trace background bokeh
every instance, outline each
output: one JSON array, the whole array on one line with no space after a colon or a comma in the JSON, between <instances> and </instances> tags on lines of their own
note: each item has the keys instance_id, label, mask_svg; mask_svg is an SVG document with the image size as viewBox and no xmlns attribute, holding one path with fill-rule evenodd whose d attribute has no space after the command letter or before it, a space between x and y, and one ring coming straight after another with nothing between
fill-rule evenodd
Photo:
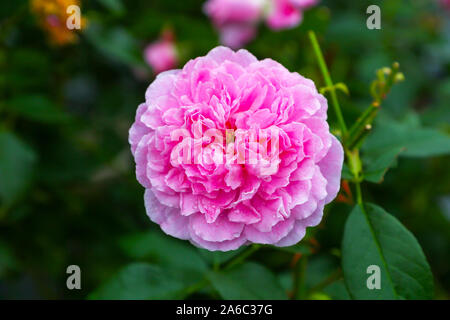
<instances>
[{"instance_id":1,"label":"background bokeh","mask_svg":"<svg viewBox=\"0 0 450 320\"><path fill-rule=\"evenodd\" d=\"M127 137L137 107L144 99L145 90L154 77L142 58L143 47L158 38L164 28L173 28L180 57L180 66L193 57L204 55L219 43L217 34L202 11L203 0L98 0L82 1L82 14L88 20L76 43L63 46L50 43L48 34L39 27L37 15L30 8L28 1L0 1L0 298L60 298L69 299L99 297L106 291L121 291L119 298L131 298L141 290L138 283L132 293L108 282L121 270L132 263L150 262L157 279L167 279L167 271L180 275L188 288L192 288L210 267L236 253L213 254L164 235L146 216L143 201L143 188L137 183ZM320 5L306 12L301 26L291 30L274 32L261 25L258 37L246 47L257 57L275 59L288 68L323 84L307 35L308 29L316 30L334 81L347 83L351 95L339 94L346 119L353 120L370 104L369 87L377 69L398 60L406 80L395 86L382 108L377 122L388 131L378 132L386 142L397 139L411 145L409 151L401 155L381 184L364 183L363 190L366 199L377 203L400 220L416 237L424 250L435 278L435 297L442 300L450 298L450 150L448 136L450 132L450 14L435 0L346 1L342 0L323 0ZM348 203L335 202L327 207L326 217L305 242L313 245L314 251L305 267L306 286L310 291L306 298L347 299L348 295L341 279L333 276L340 267L340 248L345 220L352 207ZM286 250L263 248L248 259L263 266L262 276L269 272L287 294L292 288L292 265L297 256ZM197 291L162 290L167 298L219 298L218 292L208 285ZM366 7L377 3L382 9L382 30L366 29ZM82 290L66 289L66 268L74 263L82 269ZM430 137L421 141L408 133L426 130ZM171 281L154 284L162 288L177 287ZM329 116L333 128L335 117L330 111Z\"/></svg>"}]
</instances>

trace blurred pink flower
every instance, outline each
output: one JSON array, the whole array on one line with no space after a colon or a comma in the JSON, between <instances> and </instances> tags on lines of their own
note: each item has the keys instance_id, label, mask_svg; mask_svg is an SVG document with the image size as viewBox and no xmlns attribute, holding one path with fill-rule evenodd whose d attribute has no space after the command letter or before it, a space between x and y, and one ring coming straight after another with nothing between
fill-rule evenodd
<instances>
[{"instance_id":1,"label":"blurred pink flower","mask_svg":"<svg viewBox=\"0 0 450 320\"><path fill-rule=\"evenodd\" d=\"M60 21L58 16L56 15L48 15L46 18L46 20L49 26L53 27L57 27L61 25L61 21Z\"/></svg>"},{"instance_id":2,"label":"blurred pink flower","mask_svg":"<svg viewBox=\"0 0 450 320\"><path fill-rule=\"evenodd\" d=\"M263 15L263 10L267 0L210 0L205 3L204 8L205 13L211 18L214 25L219 31L221 39L221 43L232 48L238 48L244 45L251 40L256 34L256 28L257 24Z\"/></svg>"},{"instance_id":3,"label":"blurred pink flower","mask_svg":"<svg viewBox=\"0 0 450 320\"><path fill-rule=\"evenodd\" d=\"M173 37L170 32L164 34L162 38L148 45L144 50L144 58L147 63L152 69L155 74L172 69L176 67L178 62L176 49Z\"/></svg>"},{"instance_id":4,"label":"blurred pink flower","mask_svg":"<svg viewBox=\"0 0 450 320\"><path fill-rule=\"evenodd\" d=\"M317 4L317 0L271 0L271 4L268 15L266 20L269 27L275 30L278 30L288 28L292 28L297 26L301 23L303 16L303 11Z\"/></svg>"},{"instance_id":5,"label":"blurred pink flower","mask_svg":"<svg viewBox=\"0 0 450 320\"><path fill-rule=\"evenodd\" d=\"M256 36L258 23L265 20L268 26L275 30L294 27L300 24L303 11L317 4L318 0L208 0L204 6L204 11L211 19L214 25L220 34L220 39L221 43L232 48L239 48L245 45Z\"/></svg>"},{"instance_id":6,"label":"blurred pink flower","mask_svg":"<svg viewBox=\"0 0 450 320\"><path fill-rule=\"evenodd\" d=\"M450 0L440 0L441 5L445 8L449 10L450 10Z\"/></svg>"},{"instance_id":7,"label":"blurred pink flower","mask_svg":"<svg viewBox=\"0 0 450 320\"><path fill-rule=\"evenodd\" d=\"M136 165L136 177L146 190L144 198L147 214L166 234L191 241L194 245L211 250L233 250L250 243L273 244L277 246L293 245L302 239L307 227L316 225L321 221L324 206L335 198L340 186L343 152L340 142L330 133L327 121L327 101L317 90L313 82L297 73L291 73L280 64L270 59L259 61L246 50L233 51L224 47L217 47L204 56L190 61L181 69L161 73L147 89L144 102L137 109L135 121L129 132L129 140Z\"/></svg>"},{"instance_id":8,"label":"blurred pink flower","mask_svg":"<svg viewBox=\"0 0 450 320\"><path fill-rule=\"evenodd\" d=\"M290 1L293 6L302 10L304 10L314 6L317 5L317 4L319 0L290 0Z\"/></svg>"},{"instance_id":9,"label":"blurred pink flower","mask_svg":"<svg viewBox=\"0 0 450 320\"><path fill-rule=\"evenodd\" d=\"M257 26L245 24L231 24L220 27L220 42L225 45L229 47L234 49L242 47L245 44L251 41L256 35L257 32L256 27Z\"/></svg>"},{"instance_id":10,"label":"blurred pink flower","mask_svg":"<svg viewBox=\"0 0 450 320\"><path fill-rule=\"evenodd\" d=\"M254 23L261 19L263 7L266 1L266 0L210 0L205 3L204 10L212 19L215 25L221 26L230 23Z\"/></svg>"}]
</instances>

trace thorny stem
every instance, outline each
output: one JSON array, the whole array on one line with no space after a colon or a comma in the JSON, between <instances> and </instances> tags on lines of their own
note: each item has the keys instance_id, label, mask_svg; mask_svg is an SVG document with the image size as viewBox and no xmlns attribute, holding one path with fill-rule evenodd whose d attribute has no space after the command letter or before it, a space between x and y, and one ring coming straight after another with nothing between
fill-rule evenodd
<instances>
[{"instance_id":1,"label":"thorny stem","mask_svg":"<svg viewBox=\"0 0 450 320\"><path fill-rule=\"evenodd\" d=\"M331 98L338 121L342 131L342 141L348 165L354 177L353 181L355 185L357 203L365 213L363 202L361 187L361 182L363 178L362 168L362 164L359 153L359 139L367 133L363 130L360 132L353 132L349 135L339 104L335 90L330 89ZM321 50L314 32L310 30L309 35L313 49L316 55L320 69L326 84L329 88L334 88L332 80L322 54ZM370 118L375 117L379 104L374 104L372 109L363 114L362 119ZM334 281L341 275L341 271L339 269L339 273L333 274L326 281L325 286ZM358 136L355 141L350 141L352 145L347 145L349 137L350 136L354 137L356 135ZM320 290L324 288L321 286L310 289L309 291Z\"/></svg>"},{"instance_id":2,"label":"thorny stem","mask_svg":"<svg viewBox=\"0 0 450 320\"><path fill-rule=\"evenodd\" d=\"M363 204L362 195L360 182L358 181L355 182L356 190L356 196L357 202L362 208Z\"/></svg>"},{"instance_id":3,"label":"thorny stem","mask_svg":"<svg viewBox=\"0 0 450 320\"><path fill-rule=\"evenodd\" d=\"M375 118L379 110L380 102L374 101L368 109L359 117L355 123L350 129L348 133L348 138L346 142L349 150L356 149L363 140L366 135L371 131L372 126L371 124Z\"/></svg>"},{"instance_id":4,"label":"thorny stem","mask_svg":"<svg viewBox=\"0 0 450 320\"><path fill-rule=\"evenodd\" d=\"M371 105L363 113L349 130L347 135L344 140L348 150L353 150L358 149L363 142L366 136L368 135L372 128L372 124L380 108L382 102L390 91L393 85L404 80L404 75L399 69L400 66L398 62L394 62L391 68L385 67L376 71L377 79L371 83L371 93L374 99Z\"/></svg>"},{"instance_id":5,"label":"thorny stem","mask_svg":"<svg viewBox=\"0 0 450 320\"><path fill-rule=\"evenodd\" d=\"M245 259L251 255L256 251L260 249L261 246L257 244L253 244L247 248L237 256L231 259L230 261L226 262L222 268L218 268L224 270L228 270L230 269L236 265L241 263L245 261Z\"/></svg>"},{"instance_id":6,"label":"thorny stem","mask_svg":"<svg viewBox=\"0 0 450 320\"><path fill-rule=\"evenodd\" d=\"M333 106L341 129L344 136L347 134L347 127L344 120L339 103L334 85L331 78L322 53L315 34L313 31L309 31L309 37L319 65L321 71L325 81L326 85L329 89Z\"/></svg>"},{"instance_id":7,"label":"thorny stem","mask_svg":"<svg viewBox=\"0 0 450 320\"><path fill-rule=\"evenodd\" d=\"M330 92L332 101L338 121L340 125L343 135L343 141L345 153L346 154L349 167L354 176L354 180L356 187L356 191L358 204L363 205L360 183L362 179L362 166L359 154L358 147L354 150L349 149L346 144L347 134L347 129L339 104L335 90L331 89ZM321 50L314 32L309 30L309 37L311 41L313 49L316 55L317 60L325 82L328 87L333 88L333 83Z\"/></svg>"},{"instance_id":8,"label":"thorny stem","mask_svg":"<svg viewBox=\"0 0 450 320\"><path fill-rule=\"evenodd\" d=\"M322 53L314 32L310 30L309 36L325 81L327 86L331 88L331 96L337 117L342 130L342 141L348 164L353 176L353 181L355 185L357 202L367 219L367 213L364 207L361 188L361 183L363 180L363 175L362 164L359 153L359 149L365 137L372 128L372 123L378 112L381 103L386 97L393 85L404 80L404 75L399 70L400 66L398 62L394 62L391 68L383 68L377 71L377 79L372 83L371 90L374 100L370 107L362 114L351 128L347 131L337 99L333 84L326 65L324 61ZM339 272L331 275L329 281L333 281L340 277L340 269ZM311 290L321 289L324 287L314 288ZM329 285L328 281L325 285Z\"/></svg>"}]
</instances>

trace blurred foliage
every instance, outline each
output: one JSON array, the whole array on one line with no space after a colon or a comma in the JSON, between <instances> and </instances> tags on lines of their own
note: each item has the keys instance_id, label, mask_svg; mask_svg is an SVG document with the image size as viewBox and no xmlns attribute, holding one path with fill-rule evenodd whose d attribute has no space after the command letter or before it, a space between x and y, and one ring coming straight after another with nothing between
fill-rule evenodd
<instances>
[{"instance_id":1,"label":"blurred foliage","mask_svg":"<svg viewBox=\"0 0 450 320\"><path fill-rule=\"evenodd\" d=\"M345 222L352 208L350 203L335 202L327 207L324 220L298 245L288 248L263 247L233 269L222 268L238 257L236 252L212 253L164 235L146 216L143 204L143 188L137 183L127 140L127 133L146 88L154 77L141 56L144 46L157 38L164 26L173 28L181 55L180 65L218 45L218 37L201 8L203 0L137 0L133 1L113 0L82 1L82 13L87 19L87 27L80 35L77 43L65 46L51 44L24 0L0 1L0 298L282 298L292 297L293 286L300 285L304 299L350 299L343 281L340 260ZM320 86L324 85L307 36L307 30L316 30L334 81L347 84L349 95L338 93L346 120L355 120L371 103L369 89L377 69L398 60L406 80L395 86L379 112L374 127L362 149L367 172L364 193L366 200L379 204L405 225L417 238L431 267L435 283L435 299L450 298L450 124L450 13L442 10L434 0L347 1L341 0L323 0L319 6L307 12L301 27L276 33L262 26L258 37L246 48L259 58L269 57L314 80ZM82 271L82 290L66 290L66 267L72 264L79 265ZM381 5L382 30L366 29L366 8L371 4ZM303 279L293 279L293 270L302 265ZM331 107L329 116L332 129L338 128Z\"/></svg>"}]
</instances>

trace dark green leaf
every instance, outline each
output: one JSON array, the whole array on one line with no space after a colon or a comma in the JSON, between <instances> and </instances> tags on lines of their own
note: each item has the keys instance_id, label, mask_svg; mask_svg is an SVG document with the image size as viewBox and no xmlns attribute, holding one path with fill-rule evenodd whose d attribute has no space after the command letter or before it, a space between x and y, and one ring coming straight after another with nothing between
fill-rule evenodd
<instances>
[{"instance_id":1,"label":"dark green leaf","mask_svg":"<svg viewBox=\"0 0 450 320\"><path fill-rule=\"evenodd\" d=\"M383 153L365 153L362 158L362 161L364 165L364 179L371 182L378 183L382 182L387 171L392 167L396 165L398 155L405 149L402 147L398 147L390 149Z\"/></svg>"},{"instance_id":2,"label":"dark green leaf","mask_svg":"<svg viewBox=\"0 0 450 320\"><path fill-rule=\"evenodd\" d=\"M63 122L68 120L69 116L61 110L47 98L45 96L37 95L30 95L26 96L21 96L8 101L6 104L8 110L18 114L22 116L31 120L48 123Z\"/></svg>"},{"instance_id":3,"label":"dark green leaf","mask_svg":"<svg viewBox=\"0 0 450 320\"><path fill-rule=\"evenodd\" d=\"M323 291L331 298L334 300L351 300L351 298L345 285L345 283L343 279L339 279L341 280L336 281L325 287Z\"/></svg>"},{"instance_id":4,"label":"dark green leaf","mask_svg":"<svg viewBox=\"0 0 450 320\"><path fill-rule=\"evenodd\" d=\"M13 202L27 186L30 181L33 167L36 157L32 149L26 145L13 134L8 132L0 132L0 199L8 204Z\"/></svg>"},{"instance_id":5,"label":"dark green leaf","mask_svg":"<svg viewBox=\"0 0 450 320\"><path fill-rule=\"evenodd\" d=\"M367 139L363 146L363 150L373 154L381 155L387 153L391 154L401 148L405 148L401 155L411 157L425 157L450 154L450 135L444 133L434 129L421 127L416 124L402 123L386 119L382 121L378 121L374 127L374 131Z\"/></svg>"},{"instance_id":6,"label":"dark green leaf","mask_svg":"<svg viewBox=\"0 0 450 320\"><path fill-rule=\"evenodd\" d=\"M7 245L5 244L7 243L0 242L0 279L7 271L17 269L17 262L11 251Z\"/></svg>"},{"instance_id":7,"label":"dark green leaf","mask_svg":"<svg viewBox=\"0 0 450 320\"><path fill-rule=\"evenodd\" d=\"M309 289L317 289L317 286L321 286L324 282L329 281L330 278L335 279L341 276L339 270L339 265L340 261L335 257L329 254L322 254L314 254L309 258L307 263L306 270L305 286Z\"/></svg>"},{"instance_id":8,"label":"dark green leaf","mask_svg":"<svg viewBox=\"0 0 450 320\"><path fill-rule=\"evenodd\" d=\"M345 281L353 298L358 299L429 299L433 297L433 280L430 268L420 246L415 238L399 221L379 207L372 204L365 204L366 214L359 205L355 207L348 218L345 229L342 247L342 263ZM366 271L370 265L378 266L380 270L381 288L370 290L367 285L367 281L371 274Z\"/></svg>"},{"instance_id":9,"label":"dark green leaf","mask_svg":"<svg viewBox=\"0 0 450 320\"><path fill-rule=\"evenodd\" d=\"M144 66L142 55L137 41L127 30L118 27L112 28L103 28L99 23L91 22L89 28L86 29L85 34L92 44L94 46L106 56L112 59L129 65L133 67L140 67Z\"/></svg>"},{"instance_id":10,"label":"dark green leaf","mask_svg":"<svg viewBox=\"0 0 450 320\"><path fill-rule=\"evenodd\" d=\"M124 237L120 243L123 250L131 257L135 259L143 259L147 258L158 265L169 266L173 269L179 270L182 273L192 282L200 280L203 274L207 269L207 265L201 257L195 247L185 242L175 239L160 232L152 231L144 233L140 233Z\"/></svg>"},{"instance_id":11,"label":"dark green leaf","mask_svg":"<svg viewBox=\"0 0 450 320\"><path fill-rule=\"evenodd\" d=\"M112 279L89 296L90 299L118 299L122 300L135 299L139 300L146 299L170 299L179 298L182 291L185 286L176 274L170 272L166 269L154 265L143 263L135 263L129 265L123 269Z\"/></svg>"},{"instance_id":12,"label":"dark green leaf","mask_svg":"<svg viewBox=\"0 0 450 320\"><path fill-rule=\"evenodd\" d=\"M287 297L278 281L272 272L259 264L248 262L226 272L209 272L209 278L212 284L224 299L246 299L250 300L281 299L286 299Z\"/></svg>"},{"instance_id":13,"label":"dark green leaf","mask_svg":"<svg viewBox=\"0 0 450 320\"><path fill-rule=\"evenodd\" d=\"M224 252L218 251L211 251L204 249L197 248L198 252L200 252L200 255L211 265L218 264L222 264L231 259L240 253L245 250L245 247L238 248L240 249L229 251Z\"/></svg>"},{"instance_id":14,"label":"dark green leaf","mask_svg":"<svg viewBox=\"0 0 450 320\"><path fill-rule=\"evenodd\" d=\"M121 0L99 0L99 2L113 13L118 15L122 15L125 11L124 5L123 4Z\"/></svg>"}]
</instances>

